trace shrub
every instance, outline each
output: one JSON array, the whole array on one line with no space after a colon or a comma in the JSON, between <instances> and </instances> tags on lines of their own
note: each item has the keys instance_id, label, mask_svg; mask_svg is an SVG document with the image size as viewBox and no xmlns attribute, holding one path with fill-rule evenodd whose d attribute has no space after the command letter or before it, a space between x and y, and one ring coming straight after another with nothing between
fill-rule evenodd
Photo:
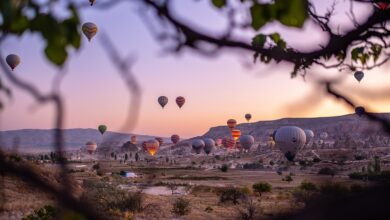
<instances>
[{"instance_id":1,"label":"shrub","mask_svg":"<svg viewBox=\"0 0 390 220\"><path fill-rule=\"evenodd\" d=\"M239 204L239 200L245 198L245 194L239 189L234 187L229 187L220 190L220 202L224 203L229 201L233 202L234 205Z\"/></svg>"},{"instance_id":2,"label":"shrub","mask_svg":"<svg viewBox=\"0 0 390 220\"><path fill-rule=\"evenodd\" d=\"M55 208L49 205L47 205L39 209L33 211L35 212L21 219L24 220L52 220L56 219L56 214L57 212Z\"/></svg>"},{"instance_id":3,"label":"shrub","mask_svg":"<svg viewBox=\"0 0 390 220\"><path fill-rule=\"evenodd\" d=\"M239 214L238 219L243 220L252 220L256 219L255 214L256 216L256 207L253 201L251 200L245 204L244 209L239 209Z\"/></svg>"},{"instance_id":4,"label":"shrub","mask_svg":"<svg viewBox=\"0 0 390 220\"><path fill-rule=\"evenodd\" d=\"M254 191L255 192L259 193L260 197L262 194L262 193L269 192L272 190L272 186L268 183L264 182L260 182L253 184L252 187Z\"/></svg>"},{"instance_id":5,"label":"shrub","mask_svg":"<svg viewBox=\"0 0 390 220\"><path fill-rule=\"evenodd\" d=\"M321 159L317 157L315 157L314 159L313 157L313 162L316 163L321 162Z\"/></svg>"},{"instance_id":6,"label":"shrub","mask_svg":"<svg viewBox=\"0 0 390 220\"><path fill-rule=\"evenodd\" d=\"M282 180L283 181L289 182L289 183L293 181L293 179L291 175L289 175L285 176Z\"/></svg>"},{"instance_id":7,"label":"shrub","mask_svg":"<svg viewBox=\"0 0 390 220\"><path fill-rule=\"evenodd\" d=\"M271 160L269 163L272 167L275 163L274 162L274 161Z\"/></svg>"},{"instance_id":8,"label":"shrub","mask_svg":"<svg viewBox=\"0 0 390 220\"><path fill-rule=\"evenodd\" d=\"M263 164L261 163L247 163L243 165L243 169L261 169L263 168Z\"/></svg>"},{"instance_id":9,"label":"shrub","mask_svg":"<svg viewBox=\"0 0 390 220\"><path fill-rule=\"evenodd\" d=\"M318 173L320 175L329 175L333 176L337 173L336 172L334 169L327 167L323 167L325 168L321 168Z\"/></svg>"},{"instance_id":10,"label":"shrub","mask_svg":"<svg viewBox=\"0 0 390 220\"><path fill-rule=\"evenodd\" d=\"M316 185L313 183L304 181L300 184L299 189L309 191L316 191L318 189Z\"/></svg>"},{"instance_id":11,"label":"shrub","mask_svg":"<svg viewBox=\"0 0 390 220\"><path fill-rule=\"evenodd\" d=\"M364 156L360 155L354 155L355 160L363 160L366 158Z\"/></svg>"},{"instance_id":12,"label":"shrub","mask_svg":"<svg viewBox=\"0 0 390 220\"><path fill-rule=\"evenodd\" d=\"M93 170L96 170L100 169L100 165L98 162L96 165L95 163L92 167Z\"/></svg>"},{"instance_id":13,"label":"shrub","mask_svg":"<svg viewBox=\"0 0 390 220\"><path fill-rule=\"evenodd\" d=\"M209 206L208 206L204 209L206 210L204 211L209 213L213 211L213 208Z\"/></svg>"},{"instance_id":14,"label":"shrub","mask_svg":"<svg viewBox=\"0 0 390 220\"><path fill-rule=\"evenodd\" d=\"M227 172L229 168L227 164L223 164L221 168L222 173L223 172Z\"/></svg>"},{"instance_id":15,"label":"shrub","mask_svg":"<svg viewBox=\"0 0 390 220\"><path fill-rule=\"evenodd\" d=\"M190 206L189 208L190 203L189 200L188 200L184 198L178 198L174 203L171 212L175 214L180 216L187 215L190 211Z\"/></svg>"}]
</instances>

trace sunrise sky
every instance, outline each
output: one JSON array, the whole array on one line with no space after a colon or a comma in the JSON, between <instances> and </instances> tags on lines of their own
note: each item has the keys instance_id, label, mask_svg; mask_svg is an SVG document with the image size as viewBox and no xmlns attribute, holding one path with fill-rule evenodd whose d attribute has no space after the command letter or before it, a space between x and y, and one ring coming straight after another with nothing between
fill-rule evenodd
<instances>
[{"instance_id":1,"label":"sunrise sky","mask_svg":"<svg viewBox=\"0 0 390 220\"><path fill-rule=\"evenodd\" d=\"M234 118L239 122L245 122L244 113L251 113L253 117L251 122L289 117L314 117L346 114L353 112L341 103L322 95L320 91L313 87L313 76L334 76L339 74L336 70L326 71L320 68L313 69L305 81L301 77L290 79L291 66L258 64L249 68L245 67L252 62L252 53L225 50L216 58L204 57L189 50L184 50L180 56L163 52L163 43L155 40L137 12L136 5L123 3L108 10L98 10L93 7L83 10L81 16L83 22L91 21L98 25L99 33L89 44L83 35L81 51L71 53L67 67L67 71L61 89L66 105L66 128L94 128L101 124L106 124L111 131L118 131L126 117L129 100L129 94L117 71L108 58L98 39L101 31L107 32L122 56L131 55L136 58L133 71L142 88L142 103L138 123L132 133L166 136L176 133L184 137L189 137L203 134L212 126L225 125L227 119ZM52 78L60 71L47 61L43 53L44 44L39 35L24 34L22 38L10 38L1 48L3 54L15 53L21 56L22 62L14 73L25 80L33 83L43 91L50 91ZM52 109L50 105L37 106L29 95L12 87L14 94L13 100L6 103L6 107L0 116L0 130L10 130L28 128L52 128ZM345 72L346 79L340 88L360 103L373 111L390 112L390 99L377 99L364 97L364 92L386 87L390 82L388 65L377 69L365 72L366 76L360 84L353 78L352 73ZM220 12L211 7L210 1L181 1L175 0L177 14L202 29L216 32L223 31L227 24ZM308 21L303 31L295 29L283 29L275 22L261 30L264 34L282 30L282 35L290 45L301 48L309 48L325 42L320 30ZM350 8L341 1L337 7L335 25L342 25L349 21L344 13ZM365 5L355 4L358 19L364 19L373 9ZM163 109L157 104L157 97L163 94L169 98L169 104ZM321 103L304 105L308 96L315 92ZM186 97L186 102L183 108L179 109L174 102L175 98L180 95ZM332 1L319 1L315 1L319 11L323 11ZM255 33L249 32L236 35L248 41Z\"/></svg>"}]
</instances>

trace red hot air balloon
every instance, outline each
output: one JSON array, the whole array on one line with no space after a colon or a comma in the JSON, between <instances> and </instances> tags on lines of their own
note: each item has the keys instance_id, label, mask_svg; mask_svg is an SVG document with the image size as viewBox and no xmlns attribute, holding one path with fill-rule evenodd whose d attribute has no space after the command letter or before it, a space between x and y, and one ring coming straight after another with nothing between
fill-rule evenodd
<instances>
[{"instance_id":1,"label":"red hot air balloon","mask_svg":"<svg viewBox=\"0 0 390 220\"><path fill-rule=\"evenodd\" d=\"M179 135L175 134L171 136L171 140L173 144L177 144L180 140L180 139Z\"/></svg>"},{"instance_id":2,"label":"red hot air balloon","mask_svg":"<svg viewBox=\"0 0 390 220\"><path fill-rule=\"evenodd\" d=\"M238 139L241 135L241 131L238 129L233 129L231 132L231 134L234 140L237 141Z\"/></svg>"},{"instance_id":3,"label":"red hot air balloon","mask_svg":"<svg viewBox=\"0 0 390 220\"><path fill-rule=\"evenodd\" d=\"M230 149L234 147L235 145L235 140L233 139L228 138L224 138L222 141L223 146L228 149Z\"/></svg>"},{"instance_id":4,"label":"red hot air balloon","mask_svg":"<svg viewBox=\"0 0 390 220\"><path fill-rule=\"evenodd\" d=\"M232 131L233 127L234 129L237 124L237 121L234 119L229 119L227 122L227 125Z\"/></svg>"},{"instance_id":5,"label":"red hot air balloon","mask_svg":"<svg viewBox=\"0 0 390 220\"><path fill-rule=\"evenodd\" d=\"M184 104L185 102L185 98L181 96L180 96L176 98L176 103L180 109Z\"/></svg>"},{"instance_id":6,"label":"red hot air balloon","mask_svg":"<svg viewBox=\"0 0 390 220\"><path fill-rule=\"evenodd\" d=\"M252 117L252 115L248 113L246 115L245 113L245 118L247 121L248 123Z\"/></svg>"},{"instance_id":7,"label":"red hot air balloon","mask_svg":"<svg viewBox=\"0 0 390 220\"><path fill-rule=\"evenodd\" d=\"M142 145L143 149L144 150L150 154L150 155L154 156L158 150L159 148L159 142L156 140L150 140L148 141L144 141Z\"/></svg>"},{"instance_id":8,"label":"red hot air balloon","mask_svg":"<svg viewBox=\"0 0 390 220\"><path fill-rule=\"evenodd\" d=\"M163 138L159 137L156 137L155 140L157 140L160 146L162 146L163 142Z\"/></svg>"},{"instance_id":9,"label":"red hot air balloon","mask_svg":"<svg viewBox=\"0 0 390 220\"><path fill-rule=\"evenodd\" d=\"M384 2L378 1L374 1L373 3L375 7L376 7L381 10L386 10L390 8L390 2Z\"/></svg>"}]
</instances>

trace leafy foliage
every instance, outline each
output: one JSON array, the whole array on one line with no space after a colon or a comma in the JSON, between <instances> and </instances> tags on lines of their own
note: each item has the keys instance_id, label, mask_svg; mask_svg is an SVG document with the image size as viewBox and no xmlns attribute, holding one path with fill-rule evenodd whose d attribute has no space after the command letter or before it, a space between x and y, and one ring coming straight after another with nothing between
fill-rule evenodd
<instances>
[{"instance_id":1,"label":"leafy foliage","mask_svg":"<svg viewBox=\"0 0 390 220\"><path fill-rule=\"evenodd\" d=\"M239 200L245 198L245 194L239 188L233 187L228 187L226 188L220 189L219 193L220 197L220 202L224 203L229 201L233 202L234 205L239 204Z\"/></svg>"},{"instance_id":2,"label":"leafy foliage","mask_svg":"<svg viewBox=\"0 0 390 220\"><path fill-rule=\"evenodd\" d=\"M177 215L181 216L186 215L191 211L190 206L190 201L184 198L178 198L174 203L171 212Z\"/></svg>"},{"instance_id":3,"label":"leafy foliage","mask_svg":"<svg viewBox=\"0 0 390 220\"><path fill-rule=\"evenodd\" d=\"M56 216L57 210L53 207L49 205L45 205L45 206L39 209L33 211L35 212L21 219L24 220L52 220L56 219Z\"/></svg>"},{"instance_id":4,"label":"leafy foliage","mask_svg":"<svg viewBox=\"0 0 390 220\"><path fill-rule=\"evenodd\" d=\"M272 186L268 183L264 182L260 182L253 184L252 187L255 192L259 193L260 197L262 193L266 192L270 192L272 190Z\"/></svg>"}]
</instances>

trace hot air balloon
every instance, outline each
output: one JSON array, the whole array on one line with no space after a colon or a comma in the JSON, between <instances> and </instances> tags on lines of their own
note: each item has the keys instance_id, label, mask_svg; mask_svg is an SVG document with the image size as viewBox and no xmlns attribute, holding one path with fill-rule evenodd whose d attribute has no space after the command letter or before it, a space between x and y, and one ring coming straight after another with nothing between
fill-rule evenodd
<instances>
[{"instance_id":1,"label":"hot air balloon","mask_svg":"<svg viewBox=\"0 0 390 220\"><path fill-rule=\"evenodd\" d=\"M93 5L95 1L96 0L89 0L91 6L93 6Z\"/></svg>"},{"instance_id":2,"label":"hot air balloon","mask_svg":"<svg viewBox=\"0 0 390 220\"><path fill-rule=\"evenodd\" d=\"M359 83L364 77L364 73L362 71L358 71L354 73L354 76L356 80L358 80Z\"/></svg>"},{"instance_id":3,"label":"hot air balloon","mask_svg":"<svg viewBox=\"0 0 390 220\"><path fill-rule=\"evenodd\" d=\"M222 138L222 143L225 148L230 149L234 147L235 145L235 140L233 139L228 138L224 138L223 140Z\"/></svg>"},{"instance_id":4,"label":"hot air balloon","mask_svg":"<svg viewBox=\"0 0 390 220\"><path fill-rule=\"evenodd\" d=\"M86 150L87 150L89 154L91 154L96 151L97 147L97 144L96 143L92 141L88 141L85 145L86 146Z\"/></svg>"},{"instance_id":5,"label":"hot air balloon","mask_svg":"<svg viewBox=\"0 0 390 220\"><path fill-rule=\"evenodd\" d=\"M390 4L389 2L373 1L374 6L381 10L386 10L390 8Z\"/></svg>"},{"instance_id":6,"label":"hot air balloon","mask_svg":"<svg viewBox=\"0 0 390 220\"><path fill-rule=\"evenodd\" d=\"M180 139L179 135L175 134L171 136L171 140L173 144L177 144L180 140Z\"/></svg>"},{"instance_id":7,"label":"hot air balloon","mask_svg":"<svg viewBox=\"0 0 390 220\"><path fill-rule=\"evenodd\" d=\"M275 139L276 145L281 151L289 161L293 161L298 150L304 146L306 142L306 137L305 133L301 128L294 126L285 126L278 128L275 135Z\"/></svg>"},{"instance_id":8,"label":"hot air balloon","mask_svg":"<svg viewBox=\"0 0 390 220\"><path fill-rule=\"evenodd\" d=\"M87 37L88 41L92 41L91 40L96 34L98 30L97 26L93 23L91 22L87 22L82 25L82 30L85 36Z\"/></svg>"},{"instance_id":9,"label":"hot air balloon","mask_svg":"<svg viewBox=\"0 0 390 220\"><path fill-rule=\"evenodd\" d=\"M205 146L205 142L203 140L199 139L196 139L192 141L192 148L197 154L201 154L200 153Z\"/></svg>"},{"instance_id":10,"label":"hot air balloon","mask_svg":"<svg viewBox=\"0 0 390 220\"><path fill-rule=\"evenodd\" d=\"M230 119L227 121L227 125L231 130L234 129L237 123L235 119Z\"/></svg>"},{"instance_id":11,"label":"hot air balloon","mask_svg":"<svg viewBox=\"0 0 390 220\"><path fill-rule=\"evenodd\" d=\"M11 54L6 57L6 62L13 71L14 69L15 68L20 64L20 58L19 56L14 54Z\"/></svg>"},{"instance_id":12,"label":"hot air balloon","mask_svg":"<svg viewBox=\"0 0 390 220\"><path fill-rule=\"evenodd\" d=\"M107 126L105 125L99 125L98 128L99 132L103 135L106 131L107 130Z\"/></svg>"},{"instance_id":13,"label":"hot air balloon","mask_svg":"<svg viewBox=\"0 0 390 220\"><path fill-rule=\"evenodd\" d=\"M233 129L231 132L231 134L233 138L235 141L238 140L238 139L241 135L241 131L238 129Z\"/></svg>"},{"instance_id":14,"label":"hot air balloon","mask_svg":"<svg viewBox=\"0 0 390 220\"><path fill-rule=\"evenodd\" d=\"M250 150L250 149L254 143L254 137L250 135L244 135L239 138L240 145L246 150Z\"/></svg>"},{"instance_id":15,"label":"hot air balloon","mask_svg":"<svg viewBox=\"0 0 390 220\"><path fill-rule=\"evenodd\" d=\"M304 131L306 136L306 144L308 144L314 137L314 133L313 131L309 129L305 129Z\"/></svg>"},{"instance_id":16,"label":"hot air balloon","mask_svg":"<svg viewBox=\"0 0 390 220\"><path fill-rule=\"evenodd\" d=\"M365 114L365 110L364 107L360 106L359 106L355 108L355 113L360 117Z\"/></svg>"},{"instance_id":17,"label":"hot air balloon","mask_svg":"<svg viewBox=\"0 0 390 220\"><path fill-rule=\"evenodd\" d=\"M215 140L216 146L220 147L222 144L222 139L219 138Z\"/></svg>"},{"instance_id":18,"label":"hot air balloon","mask_svg":"<svg viewBox=\"0 0 390 220\"><path fill-rule=\"evenodd\" d=\"M156 140L147 140L149 141L144 141L142 145L143 149L151 155L154 156L158 150L159 148L159 142Z\"/></svg>"},{"instance_id":19,"label":"hot air balloon","mask_svg":"<svg viewBox=\"0 0 390 220\"><path fill-rule=\"evenodd\" d=\"M164 141L163 142L163 138L159 137L156 137L155 140L157 140L159 144L159 146L162 146Z\"/></svg>"},{"instance_id":20,"label":"hot air balloon","mask_svg":"<svg viewBox=\"0 0 390 220\"><path fill-rule=\"evenodd\" d=\"M185 98L181 96L180 96L176 98L176 103L180 109L184 104L185 102Z\"/></svg>"},{"instance_id":21,"label":"hot air balloon","mask_svg":"<svg viewBox=\"0 0 390 220\"><path fill-rule=\"evenodd\" d=\"M248 113L244 115L246 116L245 117L247 121L248 123L252 117L252 115Z\"/></svg>"},{"instance_id":22,"label":"hot air balloon","mask_svg":"<svg viewBox=\"0 0 390 220\"><path fill-rule=\"evenodd\" d=\"M215 146L215 141L213 139L209 138L204 138L203 140L205 144L204 150L207 155L212 152Z\"/></svg>"},{"instance_id":23,"label":"hot air balloon","mask_svg":"<svg viewBox=\"0 0 390 220\"><path fill-rule=\"evenodd\" d=\"M137 138L134 134L132 137L131 135L131 143L135 145L136 143L137 145Z\"/></svg>"},{"instance_id":24,"label":"hot air balloon","mask_svg":"<svg viewBox=\"0 0 390 220\"><path fill-rule=\"evenodd\" d=\"M163 109L164 107L168 102L168 98L165 96L161 96L158 98L158 102Z\"/></svg>"},{"instance_id":25,"label":"hot air balloon","mask_svg":"<svg viewBox=\"0 0 390 220\"><path fill-rule=\"evenodd\" d=\"M328 137L328 133L327 132L324 132L320 133L320 138L323 140L327 138Z\"/></svg>"}]
</instances>

